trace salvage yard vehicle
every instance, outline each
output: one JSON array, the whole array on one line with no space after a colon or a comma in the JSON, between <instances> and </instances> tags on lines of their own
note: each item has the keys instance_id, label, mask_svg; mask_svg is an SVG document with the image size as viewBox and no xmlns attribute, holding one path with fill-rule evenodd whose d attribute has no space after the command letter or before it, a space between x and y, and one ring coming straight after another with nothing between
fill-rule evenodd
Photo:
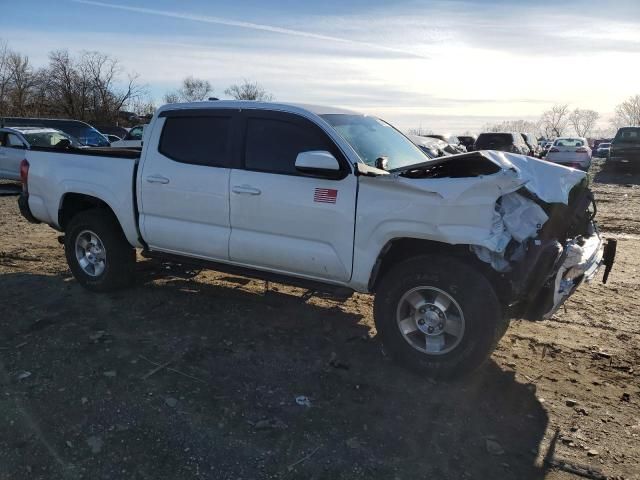
<instances>
[{"instance_id":1,"label":"salvage yard vehicle","mask_svg":"<svg viewBox=\"0 0 640 480\"><path fill-rule=\"evenodd\" d=\"M592 156L600 158L607 158L609 154L610 150L611 143L605 142L601 142L595 149L595 151L592 150Z\"/></svg>"},{"instance_id":2,"label":"salvage yard vehicle","mask_svg":"<svg viewBox=\"0 0 640 480\"><path fill-rule=\"evenodd\" d=\"M586 171L588 170L591 164L591 151L585 138L567 137L561 137L556 139L547 154L545 160L551 162L574 168L580 169Z\"/></svg>"},{"instance_id":3,"label":"salvage yard vehicle","mask_svg":"<svg viewBox=\"0 0 640 480\"><path fill-rule=\"evenodd\" d=\"M63 233L67 263L79 284L101 293L133 284L137 247L143 256L182 263L194 263L217 270L343 294L355 291L374 294L375 325L387 352L403 364L434 377L453 377L476 369L488 358L513 318L542 319L551 316L583 281L592 280L605 258L608 271L613 263L615 243L605 245L594 222L593 200L585 173L520 155L484 151L431 159L391 125L377 118L342 109L261 102L215 101L161 106L146 129L143 150L117 149L59 152L52 149L29 149L21 167L23 190L18 202L23 216L33 222L44 222Z\"/></svg>"},{"instance_id":4,"label":"salvage yard vehicle","mask_svg":"<svg viewBox=\"0 0 640 480\"><path fill-rule=\"evenodd\" d=\"M31 146L43 147L66 148L70 147L81 148L82 146L76 139L58 130L49 128L37 127L16 127L12 128L0 128L0 179L6 179L20 181L20 162L25 158L24 150L33 147Z\"/></svg>"},{"instance_id":5,"label":"salvage yard vehicle","mask_svg":"<svg viewBox=\"0 0 640 480\"><path fill-rule=\"evenodd\" d=\"M640 168L640 127L624 127L619 129L611 143L609 154L606 165L609 167L615 165L621 167Z\"/></svg>"},{"instance_id":6,"label":"salvage yard vehicle","mask_svg":"<svg viewBox=\"0 0 640 480\"><path fill-rule=\"evenodd\" d=\"M144 129L145 125L137 125L129 130L125 136L121 139L111 143L111 146L117 148L121 147L128 148L138 148L142 147L142 142Z\"/></svg>"},{"instance_id":7,"label":"salvage yard vehicle","mask_svg":"<svg viewBox=\"0 0 640 480\"><path fill-rule=\"evenodd\" d=\"M436 138L416 135L408 135L408 138L427 155L432 158L452 155L447 149L448 144L445 142Z\"/></svg>"},{"instance_id":8,"label":"salvage yard vehicle","mask_svg":"<svg viewBox=\"0 0 640 480\"><path fill-rule=\"evenodd\" d=\"M521 134L513 132L486 132L479 135L474 145L474 150L495 150L526 155L529 155L530 150L523 137Z\"/></svg>"},{"instance_id":9,"label":"salvage yard vehicle","mask_svg":"<svg viewBox=\"0 0 640 480\"><path fill-rule=\"evenodd\" d=\"M539 145L536 138L533 134L529 133L521 133L522 136L526 144L529 149L528 155L538 158L540 158L542 152L542 148Z\"/></svg>"},{"instance_id":10,"label":"salvage yard vehicle","mask_svg":"<svg viewBox=\"0 0 640 480\"><path fill-rule=\"evenodd\" d=\"M85 122L77 120L67 119L34 118L12 117L0 117L0 126L5 127L36 126L56 129L66 133L76 139L84 145L94 147L109 147L110 145L106 137L93 127Z\"/></svg>"}]
</instances>

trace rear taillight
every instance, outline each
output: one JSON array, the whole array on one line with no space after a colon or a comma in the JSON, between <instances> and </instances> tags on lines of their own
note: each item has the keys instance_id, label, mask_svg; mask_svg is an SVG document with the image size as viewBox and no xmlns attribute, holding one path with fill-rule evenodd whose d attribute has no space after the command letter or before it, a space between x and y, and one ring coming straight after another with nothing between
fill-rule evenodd
<instances>
[{"instance_id":1,"label":"rear taillight","mask_svg":"<svg viewBox=\"0 0 640 480\"><path fill-rule=\"evenodd\" d=\"M560 151L560 150L554 147L555 148L551 148L549 151L549 152L553 152L556 153Z\"/></svg>"},{"instance_id":2,"label":"rear taillight","mask_svg":"<svg viewBox=\"0 0 640 480\"><path fill-rule=\"evenodd\" d=\"M587 149L584 147L580 147L575 150L576 153L587 153Z\"/></svg>"},{"instance_id":3,"label":"rear taillight","mask_svg":"<svg viewBox=\"0 0 640 480\"><path fill-rule=\"evenodd\" d=\"M29 162L25 159L23 159L20 164L20 177L21 179L23 192L27 192L28 175L29 171Z\"/></svg>"}]
</instances>

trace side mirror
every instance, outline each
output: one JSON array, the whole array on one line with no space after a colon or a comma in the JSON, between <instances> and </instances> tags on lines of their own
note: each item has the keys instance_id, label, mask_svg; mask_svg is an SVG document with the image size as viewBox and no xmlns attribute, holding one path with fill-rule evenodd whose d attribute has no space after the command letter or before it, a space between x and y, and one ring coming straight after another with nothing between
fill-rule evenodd
<instances>
[{"instance_id":1,"label":"side mirror","mask_svg":"<svg viewBox=\"0 0 640 480\"><path fill-rule=\"evenodd\" d=\"M312 176L331 178L340 178L342 173L339 162L330 152L324 151L306 151L298 154L295 163L295 168L302 173Z\"/></svg>"}]
</instances>

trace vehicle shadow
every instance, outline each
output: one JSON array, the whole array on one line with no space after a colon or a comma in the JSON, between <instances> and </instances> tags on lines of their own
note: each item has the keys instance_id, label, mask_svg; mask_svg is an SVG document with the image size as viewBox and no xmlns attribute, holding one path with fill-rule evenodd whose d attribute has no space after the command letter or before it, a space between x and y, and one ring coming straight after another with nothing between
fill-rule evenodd
<instances>
[{"instance_id":1,"label":"vehicle shadow","mask_svg":"<svg viewBox=\"0 0 640 480\"><path fill-rule=\"evenodd\" d=\"M626 185L640 185L640 172L637 168L635 169L627 168L619 166L607 166L604 161L599 161L597 166L594 170L592 178L594 182L603 184Z\"/></svg>"},{"instance_id":2,"label":"vehicle shadow","mask_svg":"<svg viewBox=\"0 0 640 480\"><path fill-rule=\"evenodd\" d=\"M85 292L71 277L20 273L0 275L0 301L6 308L0 322L4 348L0 367L8 372L7 396L0 400L5 416L0 448L11 453L0 469L0 475L18 479L24 472L27 450L30 469L49 471L49 478L71 477L80 464L85 478L100 478L116 471L136 472L136 478L183 478L197 471L202 478L450 478L543 478L546 470L535 463L549 420L537 398L534 386L517 382L512 372L503 371L493 360L467 379L434 383L390 362L371 330L369 299L359 295L344 304L302 295L302 291L276 285L265 292L260 283L237 277L181 277L154 272L142 261L137 288L111 294ZM100 438L100 455L87 439ZM31 376L18 380L17 373L27 371Z\"/></svg>"}]
</instances>

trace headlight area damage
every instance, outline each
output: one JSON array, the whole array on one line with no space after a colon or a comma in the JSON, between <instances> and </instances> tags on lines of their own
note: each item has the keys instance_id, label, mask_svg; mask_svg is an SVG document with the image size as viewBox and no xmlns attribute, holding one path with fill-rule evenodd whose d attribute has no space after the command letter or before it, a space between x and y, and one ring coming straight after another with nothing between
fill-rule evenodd
<instances>
[{"instance_id":1,"label":"headlight area damage","mask_svg":"<svg viewBox=\"0 0 640 480\"><path fill-rule=\"evenodd\" d=\"M550 318L582 282L592 280L602 264L606 265L605 283L615 255L615 239L604 243L594 220L596 208L592 193L587 187L587 176L583 172L520 155L491 151L481 151L451 157L404 170L400 175L405 178L417 179L447 179L464 183L464 189L456 191L455 203L485 203L489 194L495 196L490 219L486 217L486 230L475 230L475 239L469 239L470 249L479 259L492 267L501 284L509 293L501 292L511 310L510 316L535 320ZM442 219L441 226L446 230L447 219Z\"/></svg>"}]
</instances>

